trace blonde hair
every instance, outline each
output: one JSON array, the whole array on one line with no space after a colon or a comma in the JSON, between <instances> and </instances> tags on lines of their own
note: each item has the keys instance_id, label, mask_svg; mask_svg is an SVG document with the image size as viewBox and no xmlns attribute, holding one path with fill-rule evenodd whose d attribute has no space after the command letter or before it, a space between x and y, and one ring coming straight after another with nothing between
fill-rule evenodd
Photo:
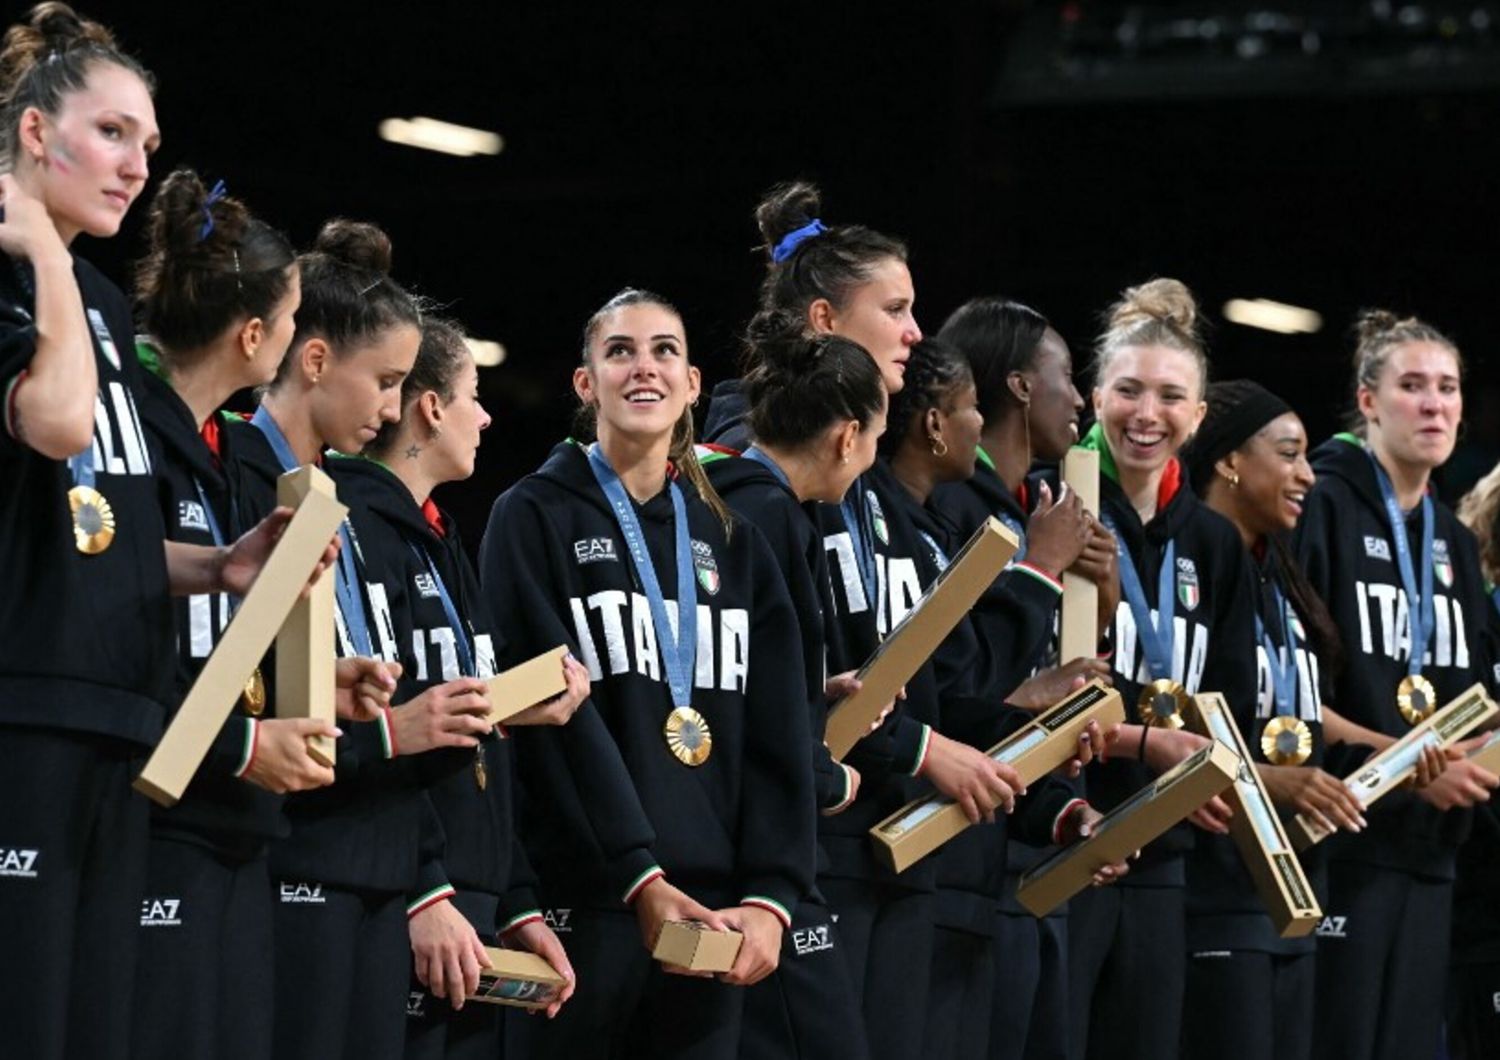
<instances>
[{"instance_id":1,"label":"blonde hair","mask_svg":"<svg viewBox=\"0 0 1500 1060\"><path fill-rule=\"evenodd\" d=\"M1168 278L1158 278L1125 290L1108 311L1105 328L1096 343L1093 370L1096 384L1103 379L1110 363L1119 351L1128 347L1161 346L1190 354L1199 371L1199 398L1205 394L1209 377L1208 361L1202 338L1197 303L1190 290L1179 280Z\"/></svg>"},{"instance_id":2,"label":"blonde hair","mask_svg":"<svg viewBox=\"0 0 1500 1060\"><path fill-rule=\"evenodd\" d=\"M1495 534L1497 517L1500 517L1500 464L1496 464L1460 501L1457 510L1458 519L1471 530L1478 540L1482 572L1489 584L1500 584L1500 535Z\"/></svg>"}]
</instances>

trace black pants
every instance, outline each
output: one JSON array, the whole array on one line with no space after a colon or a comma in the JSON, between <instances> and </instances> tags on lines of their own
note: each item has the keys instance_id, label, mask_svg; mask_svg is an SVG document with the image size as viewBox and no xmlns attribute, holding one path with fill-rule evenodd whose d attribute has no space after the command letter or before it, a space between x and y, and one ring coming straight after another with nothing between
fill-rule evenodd
<instances>
[{"instance_id":1,"label":"black pants","mask_svg":"<svg viewBox=\"0 0 1500 1060\"><path fill-rule=\"evenodd\" d=\"M836 877L820 877L818 885L838 922L852 978L861 991L868 1047L873 1060L909 1060L922 1055L934 938L933 894L888 887L868 880Z\"/></svg>"},{"instance_id":2,"label":"black pants","mask_svg":"<svg viewBox=\"0 0 1500 1060\"><path fill-rule=\"evenodd\" d=\"M1500 963L1457 965L1450 972L1447 1013L1447 1043L1449 1055L1453 1060L1492 1060L1500 1055Z\"/></svg>"},{"instance_id":3,"label":"black pants","mask_svg":"<svg viewBox=\"0 0 1500 1060\"><path fill-rule=\"evenodd\" d=\"M648 1057L658 1060L732 1060L737 1055L745 990L711 979L665 973L644 946L634 913L602 910L572 909L568 933L562 937L577 977L577 990L553 1021L540 1016L505 1019L507 1060L635 1060Z\"/></svg>"},{"instance_id":4,"label":"black pants","mask_svg":"<svg viewBox=\"0 0 1500 1060\"><path fill-rule=\"evenodd\" d=\"M774 1060L837 1057L841 1060L864 1060L868 1055L860 1003L843 950L842 933L830 910L820 901L807 900L795 907L792 928L784 936L778 971L746 991L739 1057L743 1060Z\"/></svg>"},{"instance_id":5,"label":"black pants","mask_svg":"<svg viewBox=\"0 0 1500 1060\"><path fill-rule=\"evenodd\" d=\"M0 1053L35 1060L75 1057L103 1060L128 1055L134 978L147 850L148 802L129 788L140 761L138 748L100 737L58 731L5 726L0 731L0 911L4 921L3 970L0 989Z\"/></svg>"},{"instance_id":6,"label":"black pants","mask_svg":"<svg viewBox=\"0 0 1500 1060\"><path fill-rule=\"evenodd\" d=\"M132 1038L134 1060L268 1060L272 1057L273 961L271 896L265 858L245 862L221 858L206 846L155 836L150 842L146 894L139 913L139 959Z\"/></svg>"},{"instance_id":7,"label":"black pants","mask_svg":"<svg viewBox=\"0 0 1500 1060\"><path fill-rule=\"evenodd\" d=\"M1085 889L1070 903L1069 962L1070 1056L1077 1060L1159 1060L1175 1056L1179 1047L1186 960L1186 933L1183 890L1178 887L1117 886Z\"/></svg>"},{"instance_id":8,"label":"black pants","mask_svg":"<svg viewBox=\"0 0 1500 1060\"><path fill-rule=\"evenodd\" d=\"M501 1048L501 1023L507 1007L488 1003L469 1002L460 1010L454 1010L449 1000L432 997L417 979L412 968L407 1009L405 1059L410 1060L498 1060ZM497 896L460 890L451 901L477 931L483 945L495 945ZM527 1018L524 1012L517 1012L518 1018Z\"/></svg>"},{"instance_id":9,"label":"black pants","mask_svg":"<svg viewBox=\"0 0 1500 1060\"><path fill-rule=\"evenodd\" d=\"M1315 1055L1323 1060L1425 1060L1436 1055L1441 1037L1448 962L1452 882L1428 880L1377 866L1335 861L1330 863L1328 914L1318 931L1317 984L1318 1018L1315 1031Z\"/></svg>"},{"instance_id":10,"label":"black pants","mask_svg":"<svg viewBox=\"0 0 1500 1060\"><path fill-rule=\"evenodd\" d=\"M988 1055L991 1060L1066 1060L1068 1040L1068 917L1035 918L1029 914L999 913L996 918L994 991Z\"/></svg>"},{"instance_id":11,"label":"black pants","mask_svg":"<svg viewBox=\"0 0 1500 1060\"><path fill-rule=\"evenodd\" d=\"M928 1060L966 1060L987 1056L990 1037L995 975L995 948L992 934L981 935L958 928L940 925L934 928L933 957L926 1018L926 1043L922 1056Z\"/></svg>"},{"instance_id":12,"label":"black pants","mask_svg":"<svg viewBox=\"0 0 1500 1060\"><path fill-rule=\"evenodd\" d=\"M380 892L357 892L310 881L273 881L275 973L274 1057L278 1060L397 1060L402 1056L411 959L403 895Z\"/></svg>"},{"instance_id":13,"label":"black pants","mask_svg":"<svg viewBox=\"0 0 1500 1060\"><path fill-rule=\"evenodd\" d=\"M1225 950L1191 954L1188 964L1181 1060L1310 1060L1315 1018L1315 954L1277 955L1262 952Z\"/></svg>"}]
</instances>

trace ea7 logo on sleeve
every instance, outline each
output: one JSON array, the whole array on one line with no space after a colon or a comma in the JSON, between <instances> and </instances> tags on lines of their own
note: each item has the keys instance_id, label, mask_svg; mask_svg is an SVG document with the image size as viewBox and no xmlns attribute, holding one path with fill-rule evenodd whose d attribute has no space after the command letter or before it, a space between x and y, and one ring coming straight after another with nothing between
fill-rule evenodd
<instances>
[{"instance_id":1,"label":"ea7 logo on sleeve","mask_svg":"<svg viewBox=\"0 0 1500 1060\"><path fill-rule=\"evenodd\" d=\"M1385 539L1377 536L1365 535L1363 539L1367 557L1381 560L1391 562L1390 543Z\"/></svg>"},{"instance_id":2,"label":"ea7 logo on sleeve","mask_svg":"<svg viewBox=\"0 0 1500 1060\"><path fill-rule=\"evenodd\" d=\"M180 912L181 900L174 898L159 898L143 900L140 922L140 927L172 927L181 926Z\"/></svg>"},{"instance_id":3,"label":"ea7 logo on sleeve","mask_svg":"<svg viewBox=\"0 0 1500 1060\"><path fill-rule=\"evenodd\" d=\"M571 908L556 908L544 910L543 915L544 922L555 934L564 934L571 933Z\"/></svg>"},{"instance_id":4,"label":"ea7 logo on sleeve","mask_svg":"<svg viewBox=\"0 0 1500 1060\"><path fill-rule=\"evenodd\" d=\"M1339 915L1330 915L1324 917L1318 926L1315 933L1317 937L1344 939L1348 938L1346 932L1347 916Z\"/></svg>"},{"instance_id":5,"label":"ea7 logo on sleeve","mask_svg":"<svg viewBox=\"0 0 1500 1060\"><path fill-rule=\"evenodd\" d=\"M35 868L39 855L39 850L0 847L0 877L36 879L38 874Z\"/></svg>"},{"instance_id":6,"label":"ea7 logo on sleeve","mask_svg":"<svg viewBox=\"0 0 1500 1060\"><path fill-rule=\"evenodd\" d=\"M207 532L209 528L203 507L199 502L190 500L183 500L178 503L179 521L179 528L184 529L189 529Z\"/></svg>"},{"instance_id":7,"label":"ea7 logo on sleeve","mask_svg":"<svg viewBox=\"0 0 1500 1060\"><path fill-rule=\"evenodd\" d=\"M282 904L326 904L326 899L322 892L322 885L318 883L296 882L282 882L279 886L279 899Z\"/></svg>"},{"instance_id":8,"label":"ea7 logo on sleeve","mask_svg":"<svg viewBox=\"0 0 1500 1060\"><path fill-rule=\"evenodd\" d=\"M407 1017L413 1019L423 1019L426 1015L425 1001L427 996L423 991L409 991L406 1009Z\"/></svg>"},{"instance_id":9,"label":"ea7 logo on sleeve","mask_svg":"<svg viewBox=\"0 0 1500 1060\"><path fill-rule=\"evenodd\" d=\"M573 548L577 564L582 565L604 561L618 561L614 539L609 537L595 537L574 541Z\"/></svg>"},{"instance_id":10,"label":"ea7 logo on sleeve","mask_svg":"<svg viewBox=\"0 0 1500 1060\"><path fill-rule=\"evenodd\" d=\"M435 598L441 596L432 575L423 571L414 575L414 584L420 596L424 598Z\"/></svg>"}]
</instances>

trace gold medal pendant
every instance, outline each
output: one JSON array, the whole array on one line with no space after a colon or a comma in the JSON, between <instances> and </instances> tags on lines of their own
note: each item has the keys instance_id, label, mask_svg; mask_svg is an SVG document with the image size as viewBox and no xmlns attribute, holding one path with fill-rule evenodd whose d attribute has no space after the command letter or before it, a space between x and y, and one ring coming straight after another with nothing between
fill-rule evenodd
<instances>
[{"instance_id":1,"label":"gold medal pendant","mask_svg":"<svg viewBox=\"0 0 1500 1060\"><path fill-rule=\"evenodd\" d=\"M1313 739L1311 729L1304 720L1291 715L1280 715L1271 719L1264 728L1261 735L1261 748L1265 757L1270 763L1280 766L1298 766L1307 761L1312 753Z\"/></svg>"},{"instance_id":2,"label":"gold medal pendant","mask_svg":"<svg viewBox=\"0 0 1500 1060\"><path fill-rule=\"evenodd\" d=\"M1397 708L1408 723L1415 726L1432 714L1437 707L1437 696L1432 684L1424 677L1418 674L1406 676L1397 687Z\"/></svg>"},{"instance_id":3,"label":"gold medal pendant","mask_svg":"<svg viewBox=\"0 0 1500 1060\"><path fill-rule=\"evenodd\" d=\"M256 668L246 682L242 694L241 701L247 714L253 717L258 717L263 714L267 700L266 686L263 675L260 669Z\"/></svg>"},{"instance_id":4,"label":"gold medal pendant","mask_svg":"<svg viewBox=\"0 0 1500 1060\"><path fill-rule=\"evenodd\" d=\"M111 507L102 494L92 487L77 485L68 490L68 499L73 521L76 548L82 553L91 555L101 553L109 547L114 537L116 525Z\"/></svg>"},{"instance_id":5,"label":"gold medal pendant","mask_svg":"<svg viewBox=\"0 0 1500 1060\"><path fill-rule=\"evenodd\" d=\"M710 757L712 746L712 736L707 720L692 707L678 706L668 715L664 727L664 735L668 748L675 757L684 764L693 767L702 765Z\"/></svg>"},{"instance_id":6,"label":"gold medal pendant","mask_svg":"<svg viewBox=\"0 0 1500 1060\"><path fill-rule=\"evenodd\" d=\"M486 790L488 785L488 776L487 767L484 756L484 749L482 744L476 751L474 763L474 777L477 788L482 792Z\"/></svg>"},{"instance_id":7,"label":"gold medal pendant","mask_svg":"<svg viewBox=\"0 0 1500 1060\"><path fill-rule=\"evenodd\" d=\"M1184 713L1188 698L1184 688L1179 682L1169 679L1158 679L1145 686L1138 702L1138 709L1143 723L1150 726L1174 729L1181 729L1185 723Z\"/></svg>"}]
</instances>

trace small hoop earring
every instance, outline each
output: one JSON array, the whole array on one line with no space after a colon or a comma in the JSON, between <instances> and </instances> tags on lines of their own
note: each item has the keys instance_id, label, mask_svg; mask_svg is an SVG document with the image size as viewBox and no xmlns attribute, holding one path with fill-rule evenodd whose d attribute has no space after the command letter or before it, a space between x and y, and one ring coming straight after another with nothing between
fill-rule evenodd
<instances>
[{"instance_id":1,"label":"small hoop earring","mask_svg":"<svg viewBox=\"0 0 1500 1060\"><path fill-rule=\"evenodd\" d=\"M1230 488L1234 489L1238 487L1240 480L1238 473L1234 471L1226 472L1220 468L1216 468L1216 473L1229 482Z\"/></svg>"},{"instance_id":2,"label":"small hoop earring","mask_svg":"<svg viewBox=\"0 0 1500 1060\"><path fill-rule=\"evenodd\" d=\"M945 440L938 436L934 436L931 441L931 449L932 455L940 458L948 454L949 448Z\"/></svg>"},{"instance_id":3,"label":"small hoop earring","mask_svg":"<svg viewBox=\"0 0 1500 1060\"><path fill-rule=\"evenodd\" d=\"M433 440L437 440L441 435L441 427L434 425L430 431L430 438Z\"/></svg>"}]
</instances>

